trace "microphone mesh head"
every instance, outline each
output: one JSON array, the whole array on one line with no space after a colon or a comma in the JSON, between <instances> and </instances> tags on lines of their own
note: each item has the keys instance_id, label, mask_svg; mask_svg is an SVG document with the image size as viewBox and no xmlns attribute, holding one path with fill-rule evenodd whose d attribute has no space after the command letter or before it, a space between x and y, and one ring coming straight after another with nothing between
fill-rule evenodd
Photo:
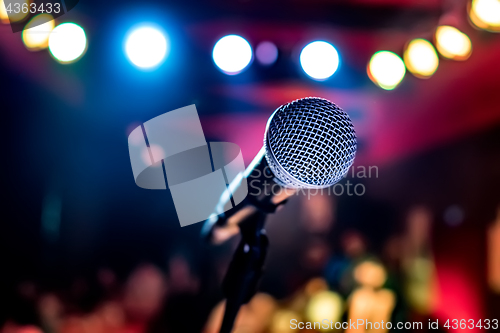
<instances>
[{"instance_id":1,"label":"microphone mesh head","mask_svg":"<svg viewBox=\"0 0 500 333\"><path fill-rule=\"evenodd\" d=\"M284 186L296 188L322 188L331 186L343 178L353 163L357 147L355 130L349 117L340 107L325 99L309 97L297 100L278 108L268 121L264 142L266 149L266 159L274 175Z\"/></svg>"}]
</instances>

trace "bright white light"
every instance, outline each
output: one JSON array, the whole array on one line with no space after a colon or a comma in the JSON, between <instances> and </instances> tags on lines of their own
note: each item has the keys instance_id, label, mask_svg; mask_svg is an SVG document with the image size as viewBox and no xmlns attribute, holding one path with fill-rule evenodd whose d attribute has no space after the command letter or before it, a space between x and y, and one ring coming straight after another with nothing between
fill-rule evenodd
<instances>
[{"instance_id":1,"label":"bright white light","mask_svg":"<svg viewBox=\"0 0 500 333\"><path fill-rule=\"evenodd\" d=\"M335 73L339 66L339 55L334 46L329 43L322 41L315 41L305 46L301 52L300 57L300 63L305 73L314 79L319 80L325 80Z\"/></svg>"},{"instance_id":2,"label":"bright white light","mask_svg":"<svg viewBox=\"0 0 500 333\"><path fill-rule=\"evenodd\" d=\"M252 49L249 43L243 38L237 35L229 35L220 39L215 45L213 51L213 59L216 65L225 73L231 75L237 74L243 71L250 63L252 59Z\"/></svg>"},{"instance_id":3,"label":"bright white light","mask_svg":"<svg viewBox=\"0 0 500 333\"><path fill-rule=\"evenodd\" d=\"M372 56L368 66L368 74L371 80L385 90L391 90L397 87L404 77L406 72L406 69L402 59L394 53L389 51L379 51Z\"/></svg>"},{"instance_id":4,"label":"bright white light","mask_svg":"<svg viewBox=\"0 0 500 333\"><path fill-rule=\"evenodd\" d=\"M474 24L480 28L492 31L500 31L500 0L472 0L470 8L470 16L471 20Z\"/></svg>"},{"instance_id":5,"label":"bright white light","mask_svg":"<svg viewBox=\"0 0 500 333\"><path fill-rule=\"evenodd\" d=\"M472 46L470 38L466 34L455 28L451 26L439 26L436 31L435 37L436 39L436 46L441 55L447 58L457 60L464 60L468 59L471 54L472 50Z\"/></svg>"},{"instance_id":6,"label":"bright white light","mask_svg":"<svg viewBox=\"0 0 500 333\"><path fill-rule=\"evenodd\" d=\"M409 43L407 48L404 54L404 61L408 70L418 77L423 78L427 78L433 75L437 69L439 65L439 59L437 53L432 44L428 41L424 39L414 39Z\"/></svg>"},{"instance_id":7,"label":"bright white light","mask_svg":"<svg viewBox=\"0 0 500 333\"><path fill-rule=\"evenodd\" d=\"M51 33L49 39L49 50L55 59L62 63L69 63L75 61L81 57L85 51L87 46L87 40L85 32L79 25L72 23L63 23L54 28Z\"/></svg>"},{"instance_id":8,"label":"bright white light","mask_svg":"<svg viewBox=\"0 0 500 333\"><path fill-rule=\"evenodd\" d=\"M144 69L153 68L159 65L164 59L167 53L168 49L167 39L161 31L152 27L141 27L131 32L128 37L126 42L125 49L127 55L130 61L136 66Z\"/></svg>"}]
</instances>

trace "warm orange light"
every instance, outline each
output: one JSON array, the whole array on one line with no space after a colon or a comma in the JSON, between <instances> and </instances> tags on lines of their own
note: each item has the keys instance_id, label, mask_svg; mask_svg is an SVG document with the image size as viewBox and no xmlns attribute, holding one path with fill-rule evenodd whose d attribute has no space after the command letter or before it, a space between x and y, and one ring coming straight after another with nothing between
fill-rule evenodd
<instances>
[{"instance_id":1,"label":"warm orange light","mask_svg":"<svg viewBox=\"0 0 500 333\"><path fill-rule=\"evenodd\" d=\"M455 60L465 60L469 58L471 54L472 50L472 44L470 38L466 34L455 28L450 26L439 26L436 31L435 37L436 41L436 46L439 52L443 57Z\"/></svg>"},{"instance_id":2,"label":"warm orange light","mask_svg":"<svg viewBox=\"0 0 500 333\"><path fill-rule=\"evenodd\" d=\"M0 21L5 24L9 24L9 20L8 15L6 10L5 5L3 0L0 0Z\"/></svg>"},{"instance_id":3,"label":"warm orange light","mask_svg":"<svg viewBox=\"0 0 500 333\"><path fill-rule=\"evenodd\" d=\"M28 23L23 31L22 36L23 41L26 47L30 50L35 51L43 49L48 47L48 43L50 34L55 26L53 17L49 14L41 14L32 18Z\"/></svg>"},{"instance_id":4,"label":"warm orange light","mask_svg":"<svg viewBox=\"0 0 500 333\"><path fill-rule=\"evenodd\" d=\"M339 321L341 317L344 310L343 300L340 295L334 292L330 291L323 291L311 297L311 298L306 308L306 316L309 321L314 322L322 322L326 318L334 322ZM321 331L324 331L325 329L322 324L320 328ZM331 326L325 330L330 331Z\"/></svg>"},{"instance_id":5,"label":"warm orange light","mask_svg":"<svg viewBox=\"0 0 500 333\"><path fill-rule=\"evenodd\" d=\"M21 21L27 17L29 13L30 9L30 0L20 0L16 1L16 5L13 3L5 4L4 0L0 0L0 18L2 22L7 24L10 22L16 22ZM9 12L6 7L10 5ZM21 5L20 6L18 11L17 7L18 9L17 4ZM23 6L26 8L23 10Z\"/></svg>"},{"instance_id":6,"label":"warm orange light","mask_svg":"<svg viewBox=\"0 0 500 333\"><path fill-rule=\"evenodd\" d=\"M500 206L498 209L496 221L488 228L487 233L487 239L488 251L487 255L488 279L488 283L491 289L496 293L500 294L500 228Z\"/></svg>"},{"instance_id":7,"label":"warm orange light","mask_svg":"<svg viewBox=\"0 0 500 333\"><path fill-rule=\"evenodd\" d=\"M439 64L439 59L437 53L432 44L428 41L424 39L414 39L409 43L407 48L404 54L404 61L407 68L411 73L420 78L428 78L432 76L438 68Z\"/></svg>"},{"instance_id":8,"label":"warm orange light","mask_svg":"<svg viewBox=\"0 0 500 333\"><path fill-rule=\"evenodd\" d=\"M405 65L402 59L395 53L388 51L379 51L373 55L369 62L367 70L369 78L377 85L386 90L392 90L398 86L404 78L406 71Z\"/></svg>"},{"instance_id":9,"label":"warm orange light","mask_svg":"<svg viewBox=\"0 0 500 333\"><path fill-rule=\"evenodd\" d=\"M490 31L495 32L500 32L500 0L472 0L469 6L469 16L473 24L479 28Z\"/></svg>"}]
</instances>

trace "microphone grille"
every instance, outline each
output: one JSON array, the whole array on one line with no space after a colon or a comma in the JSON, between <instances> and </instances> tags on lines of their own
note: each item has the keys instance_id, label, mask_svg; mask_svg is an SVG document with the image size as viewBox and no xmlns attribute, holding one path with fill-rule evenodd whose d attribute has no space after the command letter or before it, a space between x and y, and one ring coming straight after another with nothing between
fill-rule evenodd
<instances>
[{"instance_id":1,"label":"microphone grille","mask_svg":"<svg viewBox=\"0 0 500 333\"><path fill-rule=\"evenodd\" d=\"M340 107L323 98L310 97L297 100L282 106L277 109L268 121L264 143L266 150L266 159L274 175L287 187L302 188L322 188L331 186L343 178L353 163L357 147L355 130L349 117Z\"/></svg>"}]
</instances>

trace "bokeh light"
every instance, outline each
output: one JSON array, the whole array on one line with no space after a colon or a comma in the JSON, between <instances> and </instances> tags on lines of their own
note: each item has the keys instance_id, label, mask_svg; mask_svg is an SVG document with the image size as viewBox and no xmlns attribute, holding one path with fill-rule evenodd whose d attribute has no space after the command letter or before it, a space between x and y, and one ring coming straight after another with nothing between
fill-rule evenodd
<instances>
[{"instance_id":1,"label":"bokeh light","mask_svg":"<svg viewBox=\"0 0 500 333\"><path fill-rule=\"evenodd\" d=\"M48 14L41 14L32 18L28 23L22 33L22 38L25 45L28 49L34 51L43 49L48 47L49 38L50 34L54 28L55 24L52 15Z\"/></svg>"},{"instance_id":2,"label":"bokeh light","mask_svg":"<svg viewBox=\"0 0 500 333\"><path fill-rule=\"evenodd\" d=\"M250 45L243 37L236 35L229 35L220 39L215 45L213 51L213 59L218 68L227 74L234 75L241 72L251 63L253 55L252 49Z\"/></svg>"},{"instance_id":3,"label":"bokeh light","mask_svg":"<svg viewBox=\"0 0 500 333\"><path fill-rule=\"evenodd\" d=\"M404 54L404 62L408 70L416 76L422 78L428 78L432 76L438 68L439 64L439 58L435 49L432 44L428 41L424 39L414 39L409 43L407 48Z\"/></svg>"},{"instance_id":4,"label":"bokeh light","mask_svg":"<svg viewBox=\"0 0 500 333\"><path fill-rule=\"evenodd\" d=\"M340 319L343 312L343 302L341 296L331 291L323 291L311 297L305 311L307 319L312 322L322 322L323 319L327 318L331 321L336 322Z\"/></svg>"},{"instance_id":5,"label":"bokeh light","mask_svg":"<svg viewBox=\"0 0 500 333\"><path fill-rule=\"evenodd\" d=\"M292 310L286 309L281 309L276 311L272 319L270 326L270 332L277 333L289 333L296 331L292 328L290 324L292 320L297 320L297 322L303 321L300 314Z\"/></svg>"},{"instance_id":6,"label":"bokeh light","mask_svg":"<svg viewBox=\"0 0 500 333\"><path fill-rule=\"evenodd\" d=\"M267 41L266 41L259 43L259 44L256 49L256 57L261 64L266 65L271 65L277 60L278 56L278 50L275 44L271 42Z\"/></svg>"},{"instance_id":7,"label":"bokeh light","mask_svg":"<svg viewBox=\"0 0 500 333\"><path fill-rule=\"evenodd\" d=\"M301 52L300 57L300 63L302 68L307 75L316 80L324 80L330 77L335 73L339 66L339 54L333 45L324 41L315 41L305 46Z\"/></svg>"},{"instance_id":8,"label":"bokeh light","mask_svg":"<svg viewBox=\"0 0 500 333\"><path fill-rule=\"evenodd\" d=\"M81 58L87 47L87 38L84 29L75 23L63 23L54 28L49 37L49 50L54 58L61 63L71 63Z\"/></svg>"},{"instance_id":9,"label":"bokeh light","mask_svg":"<svg viewBox=\"0 0 500 333\"><path fill-rule=\"evenodd\" d=\"M3 0L0 0L0 21L5 24L9 24L9 19L8 15L6 11L5 5Z\"/></svg>"},{"instance_id":10,"label":"bokeh light","mask_svg":"<svg viewBox=\"0 0 500 333\"><path fill-rule=\"evenodd\" d=\"M500 31L500 0L472 0L469 7L469 15L471 20L474 25L482 29L490 31L496 32Z\"/></svg>"},{"instance_id":11,"label":"bokeh light","mask_svg":"<svg viewBox=\"0 0 500 333\"><path fill-rule=\"evenodd\" d=\"M370 79L377 85L386 90L391 90L397 87L405 76L406 69L402 59L395 53L388 51L379 51L373 55L369 62L367 71Z\"/></svg>"},{"instance_id":12,"label":"bokeh light","mask_svg":"<svg viewBox=\"0 0 500 333\"><path fill-rule=\"evenodd\" d=\"M22 9L18 13L14 10L14 2L11 2L11 10L9 14L7 11L5 7L9 5L5 3L4 0L0 0L0 18L2 22L3 23L8 24L11 22L17 22L21 21L27 17L29 13L29 10L25 12L24 13ZM27 0L17 0L15 3L19 3L21 9L24 4L29 5L31 1ZM17 4L16 6L15 8L17 8Z\"/></svg>"},{"instance_id":13,"label":"bokeh light","mask_svg":"<svg viewBox=\"0 0 500 333\"><path fill-rule=\"evenodd\" d=\"M169 46L166 36L157 28L149 26L145 26L133 30L128 36L125 45L125 52L130 61L136 66L143 69L152 69L160 65L165 58L167 54Z\"/></svg>"},{"instance_id":14,"label":"bokeh light","mask_svg":"<svg viewBox=\"0 0 500 333\"><path fill-rule=\"evenodd\" d=\"M354 278L356 282L363 286L368 286L374 288L380 288L385 282L387 278L387 273L384 267L379 263L375 261L367 260L360 263L355 267L353 272Z\"/></svg>"},{"instance_id":15,"label":"bokeh light","mask_svg":"<svg viewBox=\"0 0 500 333\"><path fill-rule=\"evenodd\" d=\"M443 57L455 60L465 60L469 58L471 54L472 50L472 45L470 40L468 36L457 29L453 27L449 26L439 26L436 31L435 37L436 41L436 46L439 52Z\"/></svg>"}]
</instances>

